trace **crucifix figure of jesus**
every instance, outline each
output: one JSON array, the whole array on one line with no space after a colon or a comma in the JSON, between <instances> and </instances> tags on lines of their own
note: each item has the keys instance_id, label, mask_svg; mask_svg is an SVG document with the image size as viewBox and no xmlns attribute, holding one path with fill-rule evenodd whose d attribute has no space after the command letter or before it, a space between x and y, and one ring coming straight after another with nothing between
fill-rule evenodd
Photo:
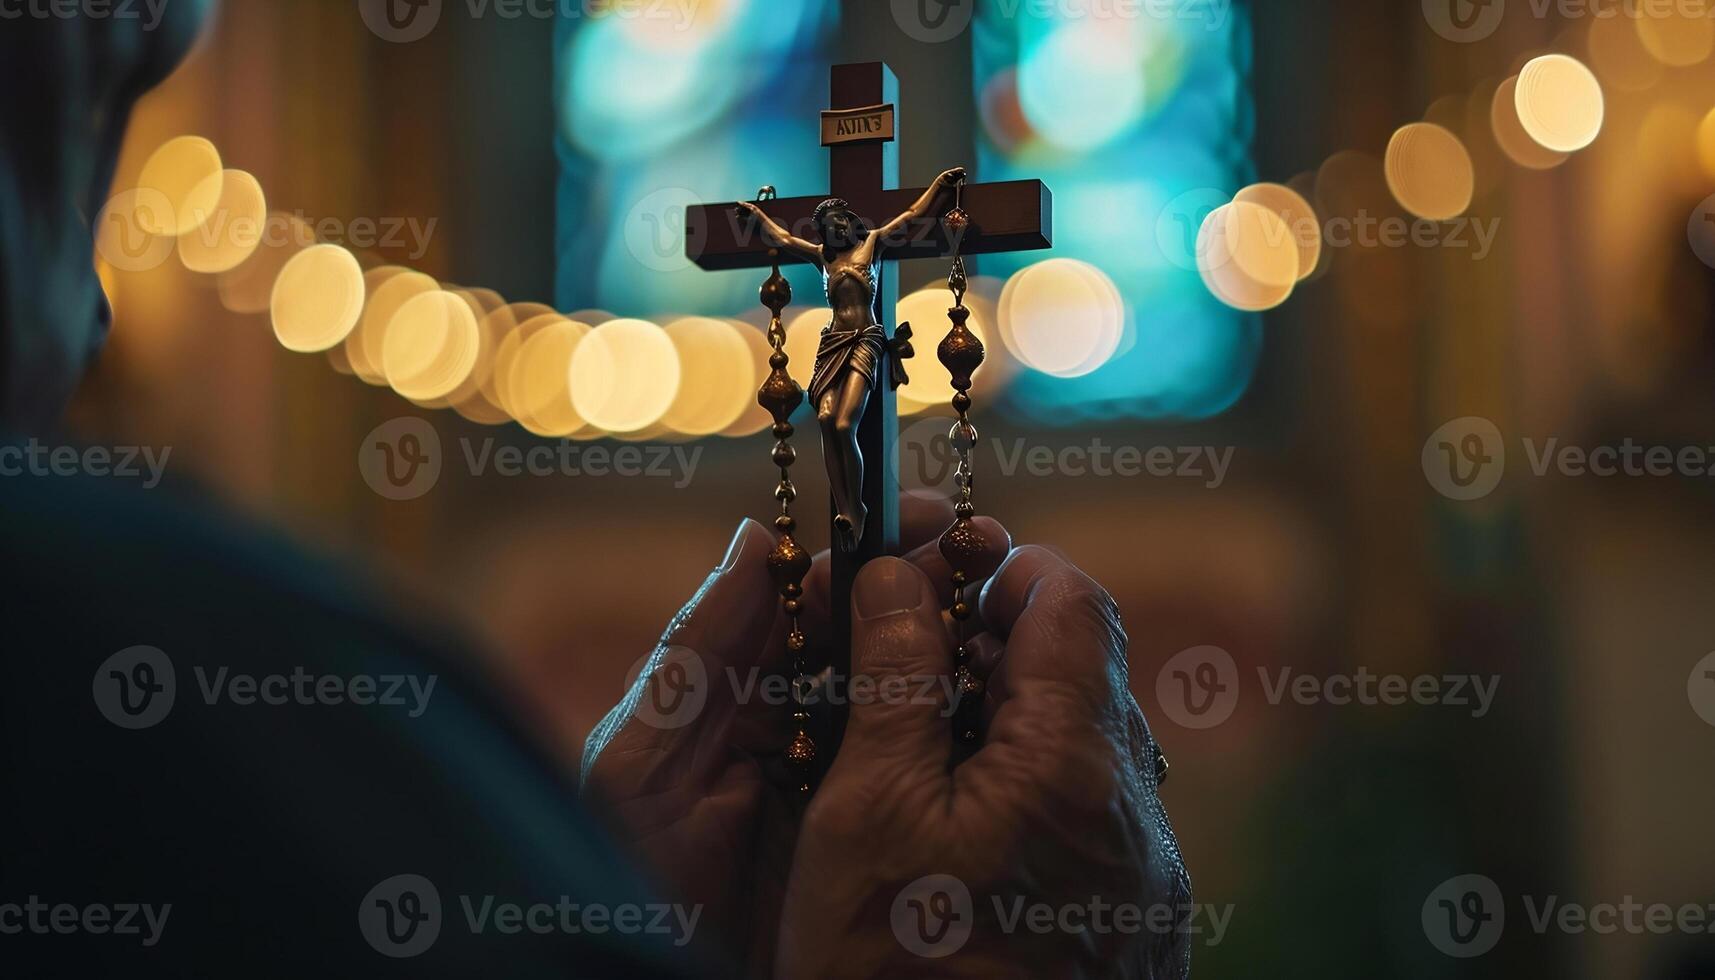
<instances>
[{"instance_id":1,"label":"crucifix figure of jesus","mask_svg":"<svg viewBox=\"0 0 1715 980\"><path fill-rule=\"evenodd\" d=\"M962 167L948 170L927 188L894 189L898 181L898 81L882 62L836 65L831 72L830 109L822 114L822 141L830 150L830 194L767 200L765 222L751 220L755 206L724 202L687 209L687 256L704 270L765 269L782 259L816 263L824 272L832 317L821 341L811 400L820 417L827 408L835 438L826 446L833 489L834 552L831 570L832 669L838 677L849 674L850 590L858 569L869 560L898 551L897 410L893 383L900 344L893 325L898 286L890 267L896 259L948 256L956 245L964 256L1051 248L1051 194L1039 179L966 184ZM953 184L961 184L961 205L971 218L958 243L951 242L939 214L951 207Z\"/></svg>"},{"instance_id":2,"label":"crucifix figure of jesus","mask_svg":"<svg viewBox=\"0 0 1715 980\"><path fill-rule=\"evenodd\" d=\"M757 218L770 241L815 264L823 272L824 292L833 316L820 337L808 396L820 422L834 508L833 523L836 544L843 552L856 552L866 528L868 509L862 500L864 461L857 431L872 392L882 380L883 364L891 366L886 379L893 388L906 381L900 343L890 344L884 328L876 321L875 296L882 250L912 221L925 218L944 188L964 181L964 167L944 171L908 210L873 232L843 198L829 198L818 205L812 217L820 242L812 242L792 234L764 212L758 204L739 202ZM900 329L894 341L910 336Z\"/></svg>"}]
</instances>

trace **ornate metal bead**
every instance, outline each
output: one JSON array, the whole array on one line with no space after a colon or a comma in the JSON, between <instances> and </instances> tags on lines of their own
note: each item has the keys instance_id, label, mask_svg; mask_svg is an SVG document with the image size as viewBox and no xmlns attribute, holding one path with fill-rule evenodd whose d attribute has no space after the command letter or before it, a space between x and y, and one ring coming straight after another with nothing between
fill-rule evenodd
<instances>
[{"instance_id":1,"label":"ornate metal bead","mask_svg":"<svg viewBox=\"0 0 1715 980\"><path fill-rule=\"evenodd\" d=\"M776 316L792 301L792 292L789 280L780 274L778 267L775 267L773 274L764 282L759 292L759 297L762 304Z\"/></svg>"},{"instance_id":2,"label":"ornate metal bead","mask_svg":"<svg viewBox=\"0 0 1715 980\"><path fill-rule=\"evenodd\" d=\"M940 344L936 354L951 376L952 386L958 391L968 391L972 385L972 376L984 361L986 354L983 343L965 326L969 311L961 307L956 307L948 312L954 325Z\"/></svg>"},{"instance_id":3,"label":"ornate metal bead","mask_svg":"<svg viewBox=\"0 0 1715 980\"><path fill-rule=\"evenodd\" d=\"M985 692L984 682L967 667L959 667L955 675L955 689L960 699L961 705L968 698L979 697Z\"/></svg>"},{"instance_id":4,"label":"ornate metal bead","mask_svg":"<svg viewBox=\"0 0 1715 980\"><path fill-rule=\"evenodd\" d=\"M781 514L775 518L774 523L777 530L788 533L795 530L796 522L794 518L787 514Z\"/></svg>"},{"instance_id":5,"label":"ornate metal bead","mask_svg":"<svg viewBox=\"0 0 1715 980\"><path fill-rule=\"evenodd\" d=\"M783 468L791 466L796 461L796 453L793 447L785 441L780 441L774 448L772 457L775 464Z\"/></svg>"},{"instance_id":6,"label":"ornate metal bead","mask_svg":"<svg viewBox=\"0 0 1715 980\"><path fill-rule=\"evenodd\" d=\"M788 649L795 652L803 650L807 644L807 639L804 633L795 630L788 635L787 642Z\"/></svg>"},{"instance_id":7,"label":"ornate metal bead","mask_svg":"<svg viewBox=\"0 0 1715 980\"><path fill-rule=\"evenodd\" d=\"M956 520L952 526L944 533L939 542L940 551L952 567L959 569L967 569L973 560L983 555L986 548L986 540L982 533L968 517L963 517Z\"/></svg>"},{"instance_id":8,"label":"ornate metal bead","mask_svg":"<svg viewBox=\"0 0 1715 980\"><path fill-rule=\"evenodd\" d=\"M786 750L786 758L790 763L800 766L806 766L816 758L816 747L814 741L803 732L798 732L791 740Z\"/></svg>"},{"instance_id":9,"label":"ornate metal bead","mask_svg":"<svg viewBox=\"0 0 1715 980\"><path fill-rule=\"evenodd\" d=\"M759 389L758 404L770 413L777 425L785 425L792 414L804 401L804 393L800 385L781 366L772 370Z\"/></svg>"},{"instance_id":10,"label":"ornate metal bead","mask_svg":"<svg viewBox=\"0 0 1715 980\"><path fill-rule=\"evenodd\" d=\"M797 543L791 534L784 532L775 547L767 556L767 565L776 589L782 591L789 585L799 585L810 570L812 562L811 555Z\"/></svg>"}]
</instances>

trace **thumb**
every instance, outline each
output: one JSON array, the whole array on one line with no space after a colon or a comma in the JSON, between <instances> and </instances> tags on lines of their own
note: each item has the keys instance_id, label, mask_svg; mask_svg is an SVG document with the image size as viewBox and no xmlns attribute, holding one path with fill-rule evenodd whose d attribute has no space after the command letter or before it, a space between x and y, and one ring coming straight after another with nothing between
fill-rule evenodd
<instances>
[{"instance_id":1,"label":"thumb","mask_svg":"<svg viewBox=\"0 0 1715 980\"><path fill-rule=\"evenodd\" d=\"M843 768L884 764L896 773L902 767L945 770L950 750L947 686L952 657L936 591L924 574L911 563L890 556L872 560L860 570L853 587L852 677L849 684L850 712L841 751L829 773L829 779L836 779Z\"/></svg>"}]
</instances>

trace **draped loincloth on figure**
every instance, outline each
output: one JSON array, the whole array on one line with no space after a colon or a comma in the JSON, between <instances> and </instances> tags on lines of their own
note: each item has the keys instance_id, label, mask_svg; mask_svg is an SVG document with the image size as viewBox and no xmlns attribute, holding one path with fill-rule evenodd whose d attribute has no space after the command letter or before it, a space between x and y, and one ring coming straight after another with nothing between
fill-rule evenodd
<instances>
[{"instance_id":1,"label":"draped loincloth on figure","mask_svg":"<svg viewBox=\"0 0 1715 980\"><path fill-rule=\"evenodd\" d=\"M861 328L849 329L836 328L837 317L831 320L821 333L809 391L811 406L819 406L824 394L835 387L848 369L860 373L871 390L875 388L888 343L885 331L879 324L871 322ZM875 285L873 277L861 278L854 271L842 270L827 278L826 292L831 306L835 304L835 290L843 278L849 278L864 285L864 310L872 309ZM905 383L906 377L903 365L897 357L889 360L894 386Z\"/></svg>"}]
</instances>

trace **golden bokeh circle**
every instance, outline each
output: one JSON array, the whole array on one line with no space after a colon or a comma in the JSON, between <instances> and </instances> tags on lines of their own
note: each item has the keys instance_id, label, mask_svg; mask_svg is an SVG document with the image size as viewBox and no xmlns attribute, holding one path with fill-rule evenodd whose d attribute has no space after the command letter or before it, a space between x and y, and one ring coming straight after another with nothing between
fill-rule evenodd
<instances>
[{"instance_id":1,"label":"golden bokeh circle","mask_svg":"<svg viewBox=\"0 0 1715 980\"><path fill-rule=\"evenodd\" d=\"M219 152L211 141L198 136L183 136L169 140L154 151L143 166L136 184L137 188L159 194L170 206L168 213L138 212L144 230L155 235L180 236L194 229L214 211L222 195L223 183L223 166Z\"/></svg>"},{"instance_id":2,"label":"golden bokeh circle","mask_svg":"<svg viewBox=\"0 0 1715 980\"><path fill-rule=\"evenodd\" d=\"M248 172L230 169L204 180L219 182L218 198L212 211L196 222L196 227L177 237L177 247L181 263L191 271L204 274L218 274L234 269L253 254L260 244L268 223L265 194L258 180ZM200 188L192 197L204 196L206 189Z\"/></svg>"},{"instance_id":3,"label":"golden bokeh circle","mask_svg":"<svg viewBox=\"0 0 1715 980\"><path fill-rule=\"evenodd\" d=\"M667 429L694 436L711 435L721 432L736 422L753 399L760 381L752 368L749 345L733 325L724 320L704 317L686 317L669 322L664 329L677 350L682 368L680 391L660 421Z\"/></svg>"},{"instance_id":4,"label":"golden bokeh circle","mask_svg":"<svg viewBox=\"0 0 1715 980\"><path fill-rule=\"evenodd\" d=\"M1491 101L1490 121L1492 133L1501 151L1517 165L1533 170L1547 170L1558 166L1568 159L1568 154L1548 149L1537 142L1525 129L1519 117L1517 106L1517 92L1518 76L1512 76L1500 83Z\"/></svg>"},{"instance_id":5,"label":"golden bokeh circle","mask_svg":"<svg viewBox=\"0 0 1715 980\"><path fill-rule=\"evenodd\" d=\"M680 389L682 370L677 350L663 329L650 321L623 317L595 327L578 346L571 363L570 382L572 401L579 414L592 424L611 432L625 433L643 429L659 421L671 407Z\"/></svg>"},{"instance_id":6,"label":"golden bokeh circle","mask_svg":"<svg viewBox=\"0 0 1715 980\"><path fill-rule=\"evenodd\" d=\"M1519 73L1514 97L1517 118L1527 134L1540 145L1555 152L1570 153L1586 148L1600 134L1605 114L1605 101L1599 81L1587 66L1567 54L1549 54L1532 59Z\"/></svg>"},{"instance_id":7,"label":"golden bokeh circle","mask_svg":"<svg viewBox=\"0 0 1715 980\"><path fill-rule=\"evenodd\" d=\"M1003 287L997 309L998 333L1014 358L1027 367L1055 377L1075 378L1094 371L1110 358L1123 338L1125 313L1123 300L1108 276L1089 263L1069 258L1055 258L1032 264L1014 274ZM1296 246L1292 247L1294 275L1296 271Z\"/></svg>"},{"instance_id":8,"label":"golden bokeh circle","mask_svg":"<svg viewBox=\"0 0 1715 980\"><path fill-rule=\"evenodd\" d=\"M280 273L293 256L317 243L312 229L301 217L274 211L268 217L260 242L247 259L217 278L217 288L222 302L231 312L247 314L264 313L270 309L274 285Z\"/></svg>"},{"instance_id":9,"label":"golden bokeh circle","mask_svg":"<svg viewBox=\"0 0 1715 980\"><path fill-rule=\"evenodd\" d=\"M1227 305L1237 309L1254 312L1273 308L1287 300L1298 280L1299 252L1295 239L1280 216L1264 206L1248 201L1234 201L1209 213L1198 233L1197 252L1200 275L1213 295Z\"/></svg>"},{"instance_id":10,"label":"golden bokeh circle","mask_svg":"<svg viewBox=\"0 0 1715 980\"><path fill-rule=\"evenodd\" d=\"M1663 66L1644 46L1638 30L1627 16L1592 18L1585 44L1591 65L1606 86L1617 90L1642 91L1662 80Z\"/></svg>"},{"instance_id":11,"label":"golden bokeh circle","mask_svg":"<svg viewBox=\"0 0 1715 980\"><path fill-rule=\"evenodd\" d=\"M730 322L748 348L748 361L758 387L771 369L768 362L772 352L764 330L750 323L735 320ZM751 435L769 427L772 423L772 416L758 403L757 392L752 390L745 411L730 425L720 433L724 437L739 438Z\"/></svg>"},{"instance_id":12,"label":"golden bokeh circle","mask_svg":"<svg viewBox=\"0 0 1715 980\"><path fill-rule=\"evenodd\" d=\"M416 294L399 306L385 329L381 362L389 385L402 396L415 401L431 401L448 397L472 373L478 357L480 344L476 318L468 302L451 291L435 290ZM387 285L400 281L398 276Z\"/></svg>"},{"instance_id":13,"label":"golden bokeh circle","mask_svg":"<svg viewBox=\"0 0 1715 980\"><path fill-rule=\"evenodd\" d=\"M1322 255L1323 241L1320 223L1314 208L1302 194L1287 185L1273 183L1257 183L1241 189L1234 200L1259 204L1279 216L1293 237L1298 249L1298 280L1306 280L1317 268Z\"/></svg>"},{"instance_id":14,"label":"golden bokeh circle","mask_svg":"<svg viewBox=\"0 0 1715 980\"><path fill-rule=\"evenodd\" d=\"M1715 181L1715 110L1713 109L1700 120L1696 136L1699 164L1708 179Z\"/></svg>"},{"instance_id":15,"label":"golden bokeh circle","mask_svg":"<svg viewBox=\"0 0 1715 980\"><path fill-rule=\"evenodd\" d=\"M354 369L363 381L379 386L389 384L384 358L387 334L396 315L405 304L417 296L440 290L440 284L432 277L407 268L384 278L371 292L357 328L348 339L348 355Z\"/></svg>"},{"instance_id":16,"label":"golden bokeh circle","mask_svg":"<svg viewBox=\"0 0 1715 980\"><path fill-rule=\"evenodd\" d=\"M1687 67L1705 62L1715 50L1715 23L1706 5L1693 5L1684 0L1668 3L1644 3L1636 16L1631 17L1642 46L1662 64L1672 67ZM1692 6L1703 6L1695 11Z\"/></svg>"},{"instance_id":17,"label":"golden bokeh circle","mask_svg":"<svg viewBox=\"0 0 1715 980\"><path fill-rule=\"evenodd\" d=\"M524 343L537 329L563 318L551 307L541 303L524 302L503 305L485 317L485 327L496 340L493 369L488 383L483 389L486 398L516 419L520 410L515 406L511 388L515 362Z\"/></svg>"},{"instance_id":18,"label":"golden bokeh circle","mask_svg":"<svg viewBox=\"0 0 1715 980\"><path fill-rule=\"evenodd\" d=\"M509 387L515 419L528 431L543 437L567 437L585 428L587 421L578 410L571 397L570 384L574 355L592 330L586 323L569 320L555 312L532 319L515 357L511 361Z\"/></svg>"},{"instance_id":19,"label":"golden bokeh circle","mask_svg":"<svg viewBox=\"0 0 1715 980\"><path fill-rule=\"evenodd\" d=\"M322 352L340 344L355 326L362 310L365 293L364 274L356 258L345 248L331 244L319 244L297 253L285 265L275 283L270 302L271 319L277 339L289 350L302 353Z\"/></svg>"},{"instance_id":20,"label":"golden bokeh circle","mask_svg":"<svg viewBox=\"0 0 1715 980\"><path fill-rule=\"evenodd\" d=\"M1401 127L1391 138L1384 161L1384 171L1390 190L1402 208L1419 217L1434 221L1449 221L1468 210L1474 193L1475 177L1473 162L1462 141L1450 130L1434 123L1420 122Z\"/></svg>"}]
</instances>

